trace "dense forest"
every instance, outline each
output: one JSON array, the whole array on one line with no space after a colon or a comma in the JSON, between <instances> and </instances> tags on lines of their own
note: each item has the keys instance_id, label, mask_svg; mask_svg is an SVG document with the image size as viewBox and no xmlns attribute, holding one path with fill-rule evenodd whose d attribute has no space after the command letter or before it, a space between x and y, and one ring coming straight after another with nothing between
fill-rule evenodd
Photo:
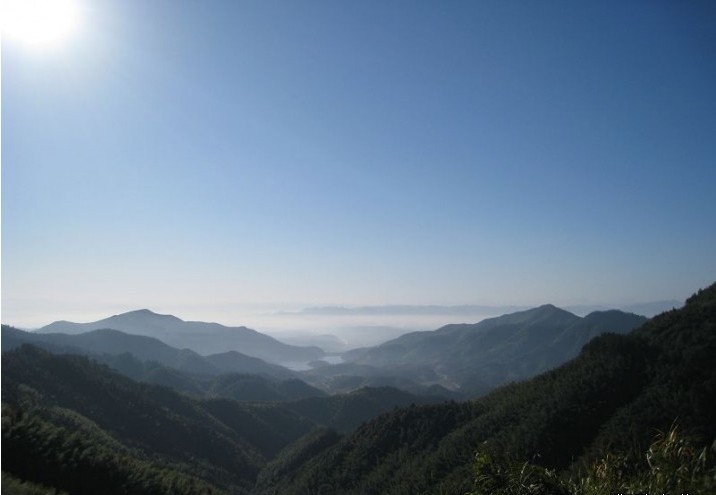
<instances>
[{"instance_id":1,"label":"dense forest","mask_svg":"<svg viewBox=\"0 0 716 495\"><path fill-rule=\"evenodd\" d=\"M159 493L358 494L475 493L557 493L596 494L614 490L713 493L716 487L712 445L716 435L716 368L716 284L691 297L683 308L659 315L627 335L604 334L591 340L574 360L525 382L510 384L474 401L424 404L414 395L392 389L363 389L347 395L305 398L286 402L241 402L228 398L200 399L166 387L137 382L86 357L52 353L26 344L2 355L3 493Z\"/></svg>"},{"instance_id":2,"label":"dense forest","mask_svg":"<svg viewBox=\"0 0 716 495\"><path fill-rule=\"evenodd\" d=\"M319 426L326 425L340 432L350 431L366 420L395 407L436 400L418 397L393 389L363 389L350 394L285 401L246 402L223 398L198 399L166 387L136 382L87 357L70 354L55 354L27 344L2 355L3 447L8 455L3 457L2 469L10 476L75 493L98 493L97 487L107 483L116 488L102 493L194 493L198 490L213 492L250 493L260 469L284 447ZM248 378L240 375L225 375L231 384ZM86 483L87 475L97 484Z\"/></svg>"},{"instance_id":3,"label":"dense forest","mask_svg":"<svg viewBox=\"0 0 716 495\"><path fill-rule=\"evenodd\" d=\"M710 446L716 437L716 413L712 406L716 391L716 370L712 364L716 349L716 284L689 299L684 308L662 314L628 335L605 334L589 342L575 360L526 382L506 386L481 399L470 402L410 407L380 416L319 453L307 453L300 464L292 460L301 455L293 448L284 464L280 455L259 475L258 494L324 493L389 494L495 492L498 484L506 491L516 470L509 466L535 466L541 475L549 473L560 480L589 479L589 466L603 458L609 467L619 457L624 472L643 473L650 467L645 456L659 431L668 432L674 423L695 449ZM491 466L501 466L503 481L494 476L495 485L485 484L483 476ZM269 468L273 476L264 475ZM526 493L518 490L506 493Z\"/></svg>"}]
</instances>

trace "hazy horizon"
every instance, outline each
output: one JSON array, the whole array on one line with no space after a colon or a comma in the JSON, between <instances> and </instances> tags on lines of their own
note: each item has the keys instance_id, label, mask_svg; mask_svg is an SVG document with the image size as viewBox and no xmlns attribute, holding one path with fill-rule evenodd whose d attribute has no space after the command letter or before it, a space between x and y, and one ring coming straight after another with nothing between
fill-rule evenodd
<instances>
[{"instance_id":1,"label":"hazy horizon","mask_svg":"<svg viewBox=\"0 0 716 495\"><path fill-rule=\"evenodd\" d=\"M14 302L14 312L9 317L4 308L1 313L2 323L28 330L33 330L57 321L89 322L128 312L144 309L160 314L170 314L187 321L199 321L214 322L229 326L244 326L273 333L310 330L319 334L321 329L363 326L388 326L413 330L433 330L448 323L473 323L485 318L551 304L581 316L593 311L611 309L620 309L650 317L657 313L649 307L669 309L671 304L678 308L697 289L679 298L646 301L640 300L617 302L596 301L591 303L573 299L563 299L561 303L547 300L525 304L499 304L477 303L445 304L421 304L397 303L376 304L314 303L210 304L204 305L186 304L65 304L45 305L46 311L37 312L38 301Z\"/></svg>"},{"instance_id":2,"label":"hazy horizon","mask_svg":"<svg viewBox=\"0 0 716 495\"><path fill-rule=\"evenodd\" d=\"M35 330L54 322L63 320L78 323L89 323L127 312L145 309L161 314L170 314L186 321L202 321L221 324L227 326L245 326L272 336L286 343L297 345L317 345L330 352L341 352L352 348L376 345L412 331L431 331L448 324L477 323L484 319L533 308L541 304L520 306L478 305L444 306L436 305L400 305L366 306L354 305L342 306L300 307L293 305L285 305L281 307L255 306L233 307L218 311L216 307L211 311L181 307L160 310L150 307L123 308L117 307L104 313L92 312L78 312L72 315L65 313L64 317L29 321L25 324L9 322L3 319L3 323L27 330ZM629 305L565 305L561 308L583 317L590 312L608 309L620 309L649 317L673 307L681 307L683 300L645 302Z\"/></svg>"},{"instance_id":3,"label":"hazy horizon","mask_svg":"<svg viewBox=\"0 0 716 495\"><path fill-rule=\"evenodd\" d=\"M2 323L33 327L59 319L89 320L143 307L184 317L233 324L251 324L236 308L297 311L308 306L351 305L611 305L682 299L715 281L716 136L716 8L710 2L546 3L492 2L149 2L137 0L71 0L77 14L53 40L39 44L5 30L2 39Z\"/></svg>"}]
</instances>

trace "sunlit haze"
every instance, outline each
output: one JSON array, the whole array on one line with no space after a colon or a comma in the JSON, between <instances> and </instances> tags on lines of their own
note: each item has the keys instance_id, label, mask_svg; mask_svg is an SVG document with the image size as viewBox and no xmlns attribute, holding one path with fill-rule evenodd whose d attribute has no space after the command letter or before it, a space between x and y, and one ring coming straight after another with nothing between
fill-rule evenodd
<instances>
[{"instance_id":1,"label":"sunlit haze","mask_svg":"<svg viewBox=\"0 0 716 495\"><path fill-rule=\"evenodd\" d=\"M77 29L80 15L77 0L3 0L0 6L0 20L3 37L33 45L48 45L54 43L60 43L72 35L74 30Z\"/></svg>"},{"instance_id":2,"label":"sunlit haze","mask_svg":"<svg viewBox=\"0 0 716 495\"><path fill-rule=\"evenodd\" d=\"M90 321L141 307L198 320L308 331L311 320L305 315L291 323L289 313L325 305L578 305L613 306L685 298L716 280L716 193L716 57L716 5L712 2L318 2L97 0L93 2L5 0L3 4L2 83L2 322L31 329L57 320ZM75 42L51 53L27 49L28 45L58 46L72 38ZM401 326L396 318L354 324Z\"/></svg>"}]
</instances>

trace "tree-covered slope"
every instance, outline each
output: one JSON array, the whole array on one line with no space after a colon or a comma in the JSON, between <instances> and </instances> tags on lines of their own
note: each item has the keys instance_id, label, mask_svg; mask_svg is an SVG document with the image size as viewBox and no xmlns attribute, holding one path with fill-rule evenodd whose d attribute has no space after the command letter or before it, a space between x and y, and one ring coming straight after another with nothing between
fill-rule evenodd
<instances>
[{"instance_id":1,"label":"tree-covered slope","mask_svg":"<svg viewBox=\"0 0 716 495\"><path fill-rule=\"evenodd\" d=\"M243 403L227 399L196 400L167 388L137 383L81 356L57 355L28 346L2 355L3 423L3 469L17 486L19 480L73 493L91 493L104 483L117 493L229 493L292 494L319 493L351 494L478 493L489 484L496 493L510 493L510 483L533 480L546 493L597 493L563 481L594 459L618 459L629 472L648 472L648 464L630 464L636 451L642 459L657 430L668 431L676 419L682 433L692 438L696 450L716 439L716 413L711 405L716 394L716 370L712 365L716 342L716 284L689 299L684 307L661 315L629 334L606 333L591 340L574 360L530 380L505 386L473 402L420 405L416 397L389 389L369 389L337 397L310 398L292 402ZM476 485L476 472L486 484ZM334 429L314 429L324 423ZM82 487L84 478L95 480ZM346 430L342 438L334 430ZM604 322L603 314L592 317ZM567 338L565 347L575 344Z\"/></svg>"},{"instance_id":2,"label":"tree-covered slope","mask_svg":"<svg viewBox=\"0 0 716 495\"><path fill-rule=\"evenodd\" d=\"M583 318L551 305L544 306L485 320L476 324L452 324L434 331L409 333L373 348L358 350L348 353L344 359L359 365L368 365L396 373L405 373L410 370L432 370L436 378L427 378L423 383L438 383L472 396L479 395L506 383L525 379L562 364L576 356L583 346L597 335L605 332L626 333L646 321L644 317L618 311L595 312ZM327 373L330 369L317 371Z\"/></svg>"},{"instance_id":3,"label":"tree-covered slope","mask_svg":"<svg viewBox=\"0 0 716 495\"><path fill-rule=\"evenodd\" d=\"M180 470L223 488L234 486L244 490L251 486L261 465L266 461L262 453L273 450L275 444L292 440L310 429L313 425L294 414L285 414L283 423L265 429L263 420L248 412L242 425L243 430L263 431L263 436L250 439L212 414L206 403L179 394L168 388L137 383L83 357L70 355L54 355L31 346L24 346L18 350L2 354L2 386L3 402L10 411L9 417L25 418L32 413L41 422L57 427L53 414L36 414L31 411L53 411L58 408L72 412L92 422L101 431L129 449L135 449L156 462L183 466ZM13 451L23 449L24 442L9 429L2 445L9 445L2 460L15 458ZM42 407L27 411L26 397L28 389ZM46 440L40 440L38 449L45 445L51 457L59 455ZM38 430L48 429L39 424Z\"/></svg>"},{"instance_id":4,"label":"tree-covered slope","mask_svg":"<svg viewBox=\"0 0 716 495\"><path fill-rule=\"evenodd\" d=\"M128 334L115 330L96 330L74 335L49 333L43 334L24 331L2 325L2 349L7 351L28 343L56 353L86 354L137 381L166 386L197 397L225 397L243 401L285 401L326 395L322 391L296 378L297 374L286 368L233 351L204 357L190 350L173 348L154 338Z\"/></svg>"},{"instance_id":5,"label":"tree-covered slope","mask_svg":"<svg viewBox=\"0 0 716 495\"><path fill-rule=\"evenodd\" d=\"M137 335L132 335L112 329L99 329L77 334L27 332L3 325L2 330L2 348L6 351L26 343L51 350L63 349L90 355L97 355L108 354L113 355L129 353L142 360L153 361L178 370L191 373L212 375L219 374L220 370L198 354L188 349L177 349L166 344L155 338Z\"/></svg>"},{"instance_id":6,"label":"tree-covered slope","mask_svg":"<svg viewBox=\"0 0 716 495\"><path fill-rule=\"evenodd\" d=\"M684 307L658 316L635 332L626 335L604 334L587 344L577 358L559 368L528 381L503 387L483 398L472 402L410 407L382 415L297 466L274 470L274 478L261 474L257 492L266 494L331 493L372 494L465 493L472 489L474 455L478 450L500 458L530 460L542 466L559 470L575 469L583 461L606 453L644 451L648 446L656 429L667 430L676 419L685 433L694 435L702 445L711 443L716 437L716 412L712 406L716 391L716 370L712 364L716 343L716 289L714 285L689 299Z\"/></svg>"},{"instance_id":7,"label":"tree-covered slope","mask_svg":"<svg viewBox=\"0 0 716 495\"><path fill-rule=\"evenodd\" d=\"M92 493L76 487L83 476L92 476L101 482L116 483L118 493L172 493L172 486L187 486L187 492L177 489L175 493L192 493L192 486L200 492L226 491L233 493L250 493L260 468L287 445L323 423L346 432L378 414L404 404L424 400L394 389L367 389L343 396L321 397L285 402L243 402L222 398L200 400L177 392L170 388L138 383L82 356L67 354L55 354L26 344L2 355L3 435L3 470L13 477L75 493ZM220 386L242 388L249 384L263 383L261 377L238 375L221 375L227 381ZM284 382L289 389L274 392L284 394L302 392L308 385ZM127 354L126 358L136 365L139 361ZM42 463L30 462L35 457L42 459Z\"/></svg>"},{"instance_id":8,"label":"tree-covered slope","mask_svg":"<svg viewBox=\"0 0 716 495\"><path fill-rule=\"evenodd\" d=\"M224 492L191 473L197 470L188 465L167 462L161 459L151 459L139 449L134 449L116 441L89 419L75 412L57 407L50 407L32 400L33 391L29 388L24 394L21 406L3 406L3 448L6 454L2 459L2 494L55 494L61 489L76 495L113 494L218 494ZM246 492L239 487L233 488L239 493Z\"/></svg>"},{"instance_id":9,"label":"tree-covered slope","mask_svg":"<svg viewBox=\"0 0 716 495\"><path fill-rule=\"evenodd\" d=\"M398 408L412 405L438 403L444 402L443 397L417 396L407 392L390 387L366 387L344 394L339 394L327 397L315 397L307 398L282 404L286 409L290 410L303 417L309 418L317 424L328 426L340 432L350 432L359 426L368 418L372 418L382 413Z\"/></svg>"},{"instance_id":10,"label":"tree-covered slope","mask_svg":"<svg viewBox=\"0 0 716 495\"><path fill-rule=\"evenodd\" d=\"M2 347L5 351L18 347L24 343L30 343L54 352L65 352L86 354L91 356L120 355L128 353L143 361L155 362L178 371L195 375L216 375L227 373L257 374L282 379L296 378L296 374L284 367L233 351L215 355L203 356L189 349L179 349L168 345L156 338L126 333L121 331L103 328L74 334L27 332L2 324Z\"/></svg>"}]
</instances>

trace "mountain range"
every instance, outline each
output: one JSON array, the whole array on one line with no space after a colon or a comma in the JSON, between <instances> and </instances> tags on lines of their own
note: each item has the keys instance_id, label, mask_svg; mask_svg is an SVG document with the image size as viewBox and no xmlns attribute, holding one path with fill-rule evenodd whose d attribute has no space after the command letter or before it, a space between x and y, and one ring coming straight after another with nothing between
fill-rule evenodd
<instances>
[{"instance_id":1,"label":"mountain range","mask_svg":"<svg viewBox=\"0 0 716 495\"><path fill-rule=\"evenodd\" d=\"M186 322L174 316L157 314L147 310L133 311L90 323L55 322L33 333L11 334L10 330L2 334L5 341L32 342L45 347L73 348L102 358L105 362L137 379L152 383L167 384L186 392L204 388L194 377L188 380L170 371L129 365L129 359L109 359L105 356L129 353L141 361L151 361L180 372L195 375L217 375L223 373L257 374L281 380L299 378L329 393L344 393L364 387L395 387L417 394L458 399L479 396L503 384L528 378L559 365L574 357L589 340L606 331L625 333L646 321L645 317L614 310L593 312L583 318L549 304L469 324L451 324L434 331L411 332L377 346L349 351L343 354L343 363L331 365L313 358L314 368L297 373L253 356L259 354L272 356L274 362L323 356L320 348L291 346L244 327L226 327L216 323ZM196 350L172 347L163 340L223 352L202 356ZM252 352L252 356L229 348L233 346ZM271 397L270 392L260 396Z\"/></svg>"},{"instance_id":2,"label":"mountain range","mask_svg":"<svg viewBox=\"0 0 716 495\"><path fill-rule=\"evenodd\" d=\"M22 479L58 487L71 493L250 493L259 469L289 443L322 424L344 433L382 412L413 403L430 403L436 399L419 398L396 390L366 389L346 395L302 400L284 403L270 402L246 403L224 398L198 399L177 392L168 387L138 383L84 357L70 354L55 354L27 344L2 354L3 446L2 469Z\"/></svg>"},{"instance_id":3,"label":"mountain range","mask_svg":"<svg viewBox=\"0 0 716 495\"><path fill-rule=\"evenodd\" d=\"M624 473L646 473L655 464L638 461L658 428L665 431L676 421L694 449L681 448L684 453L710 445L716 435L712 398L716 395L716 376L711 362L716 351L716 284L690 298L684 307L649 319L616 311L596 312L582 318L549 304L473 324L450 325L431 332L414 332L372 348L355 350L345 356L348 362L297 373L234 351L204 356L189 349L177 349L157 339L103 328L73 335L24 332L2 326L3 485L44 493L133 493L300 494L512 493L505 486L528 486L535 493L602 493L574 488L575 480L595 481L588 465L616 458ZM481 398L458 402L416 395L390 387L360 389L329 397L295 377L354 387L381 380L439 390L442 383ZM261 367L260 375L228 372L235 365ZM708 455L703 454L702 473L713 473Z\"/></svg>"},{"instance_id":4,"label":"mountain range","mask_svg":"<svg viewBox=\"0 0 716 495\"><path fill-rule=\"evenodd\" d=\"M282 314L302 314L320 316L342 316L349 315L353 316L422 315L444 315L457 317L462 316L489 315L509 313L531 309L527 306L485 305L472 304L451 306L441 305L391 305L369 306L327 306L309 307L293 313L288 312ZM655 301L612 306L594 305L574 305L564 306L564 309L576 314L586 314L596 311L602 311L613 308L650 317L665 311L680 307L683 302L675 300L661 300Z\"/></svg>"},{"instance_id":5,"label":"mountain range","mask_svg":"<svg viewBox=\"0 0 716 495\"><path fill-rule=\"evenodd\" d=\"M267 335L245 327L229 327L216 323L185 321L172 315L162 315L143 309L112 316L98 321L86 323L77 323L66 321L57 321L37 330L38 333L53 333L76 334L85 333L92 330L107 329L119 330L125 333L153 337L180 349L187 348L204 355L235 351L276 364L310 361L321 357L325 354L320 348L294 346L283 343Z\"/></svg>"},{"instance_id":6,"label":"mountain range","mask_svg":"<svg viewBox=\"0 0 716 495\"><path fill-rule=\"evenodd\" d=\"M713 445L716 438L716 413L712 405L716 392L716 368L712 365L716 349L716 284L691 297L683 308L663 313L628 334L605 333L591 340L574 360L529 380L504 386L477 400L404 408L379 416L337 441L322 433L301 439L285 449L261 470L255 489L256 494L292 494L321 493L381 495L423 493L466 494L496 494L702 493L716 492L716 453ZM537 309L547 317L573 321L573 317L550 307ZM502 319L519 325L520 315Z\"/></svg>"},{"instance_id":7,"label":"mountain range","mask_svg":"<svg viewBox=\"0 0 716 495\"><path fill-rule=\"evenodd\" d=\"M232 351L203 357L188 349L176 349L154 338L128 334L115 330L95 330L82 334L74 335L27 332L3 325L1 334L3 351L19 348L24 344L30 344L54 353L86 355L137 381L166 386L195 397L222 397L245 401L286 401L304 398L326 396L324 392L300 380L298 374L286 368Z\"/></svg>"},{"instance_id":8,"label":"mountain range","mask_svg":"<svg viewBox=\"0 0 716 495\"><path fill-rule=\"evenodd\" d=\"M422 376L420 383L424 385L438 385L473 396L482 394L503 384L528 378L559 365L576 356L584 345L598 335L605 332L626 333L647 321L645 317L616 310L593 312L583 318L551 305L544 306L484 320L476 324L460 324L448 325L435 331L411 332L372 348L352 350L344 354L342 359L352 365L360 365L373 375L381 374L371 370L380 369L384 375L411 376ZM331 368L319 368L313 374L325 376ZM354 371L362 368L352 366Z\"/></svg>"},{"instance_id":9,"label":"mountain range","mask_svg":"<svg viewBox=\"0 0 716 495\"><path fill-rule=\"evenodd\" d=\"M225 373L245 373L262 375L280 379L297 378L295 373L281 366L268 363L260 359L232 351L203 356L189 349L179 349L168 345L156 338L125 333L119 330L109 329L92 330L77 334L28 332L3 325L2 336L2 350L14 349L25 343L30 343L49 350L91 355L97 357L105 355L119 355L127 353L142 361L151 361L179 371L196 375L217 375Z\"/></svg>"}]
</instances>

